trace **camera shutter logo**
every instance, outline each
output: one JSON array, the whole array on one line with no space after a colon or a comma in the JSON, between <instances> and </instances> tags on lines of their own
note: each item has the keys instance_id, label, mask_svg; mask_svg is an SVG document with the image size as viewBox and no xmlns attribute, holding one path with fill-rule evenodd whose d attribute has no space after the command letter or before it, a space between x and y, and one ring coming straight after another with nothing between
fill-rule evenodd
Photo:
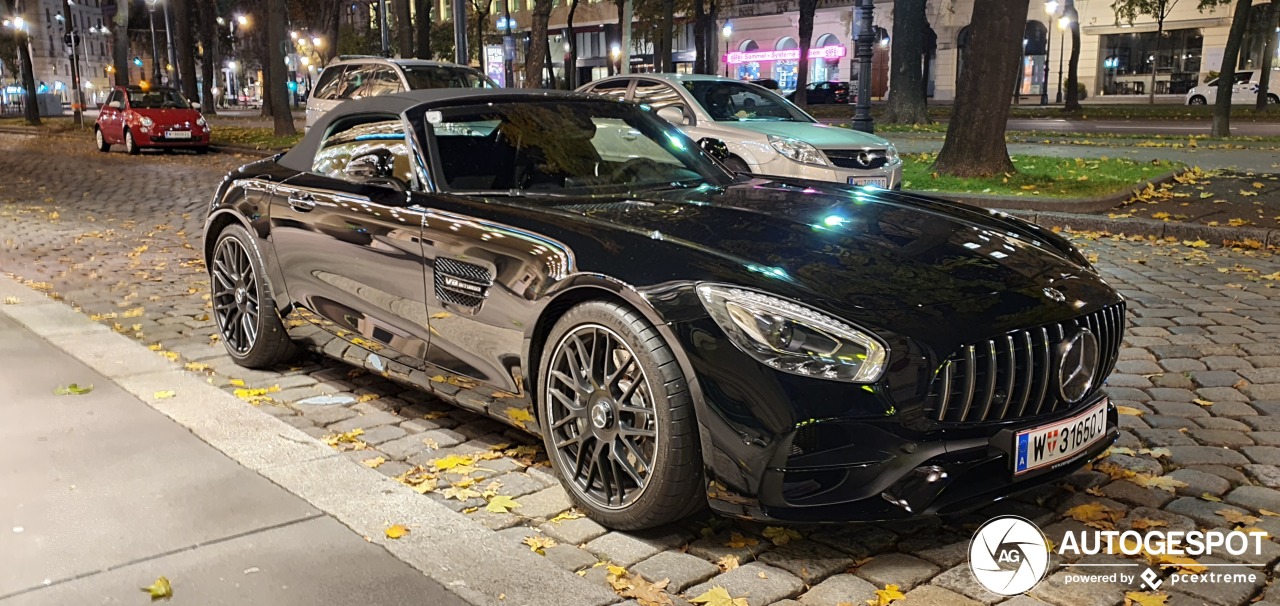
<instances>
[{"instance_id":1,"label":"camera shutter logo","mask_svg":"<svg viewBox=\"0 0 1280 606\"><path fill-rule=\"evenodd\" d=\"M993 593L1006 596L1018 595L1031 589L1039 582L1047 570L1049 557L1048 543L1039 528L1026 519L1015 516L1002 516L988 521L974 534L969 551L969 566L976 580L985 588Z\"/></svg>"}]
</instances>

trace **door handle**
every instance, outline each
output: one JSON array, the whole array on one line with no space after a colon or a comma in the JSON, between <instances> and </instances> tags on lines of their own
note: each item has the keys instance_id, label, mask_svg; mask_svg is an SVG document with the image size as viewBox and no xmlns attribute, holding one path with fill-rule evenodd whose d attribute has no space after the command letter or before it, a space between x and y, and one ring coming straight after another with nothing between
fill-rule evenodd
<instances>
[{"instance_id":1,"label":"door handle","mask_svg":"<svg viewBox=\"0 0 1280 606\"><path fill-rule=\"evenodd\" d=\"M315 199L309 194L293 195L288 197L288 202L291 208L298 212L309 212L317 206Z\"/></svg>"}]
</instances>

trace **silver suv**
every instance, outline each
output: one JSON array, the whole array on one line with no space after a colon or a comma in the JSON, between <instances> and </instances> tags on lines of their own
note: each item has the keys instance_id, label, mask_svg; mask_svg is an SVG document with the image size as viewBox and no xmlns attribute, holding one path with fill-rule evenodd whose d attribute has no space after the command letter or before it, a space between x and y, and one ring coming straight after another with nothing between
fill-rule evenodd
<instances>
[{"instance_id":1,"label":"silver suv","mask_svg":"<svg viewBox=\"0 0 1280 606\"><path fill-rule=\"evenodd\" d=\"M497 84L475 68L449 63L412 59L391 59L369 56L344 56L325 68L307 101L306 114L306 129L310 128L320 116L345 100L392 94L406 90L441 88L498 88Z\"/></svg>"}]
</instances>

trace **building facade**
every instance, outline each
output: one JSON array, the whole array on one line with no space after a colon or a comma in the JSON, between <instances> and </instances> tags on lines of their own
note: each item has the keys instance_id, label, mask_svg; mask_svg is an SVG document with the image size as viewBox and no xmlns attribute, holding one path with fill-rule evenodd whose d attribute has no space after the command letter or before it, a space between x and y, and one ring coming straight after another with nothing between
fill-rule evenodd
<instances>
[{"instance_id":1,"label":"building facade","mask_svg":"<svg viewBox=\"0 0 1280 606\"><path fill-rule=\"evenodd\" d=\"M1138 17L1132 24L1118 19L1109 0L1076 0L1074 6L1079 19L1081 36L1079 78L1088 97L1141 100L1154 88L1156 95L1167 101L1181 101L1188 90L1220 69L1231 19L1231 4L1201 12L1193 1L1175 3L1164 25L1164 36L1158 36L1154 17ZM795 61L781 51L796 48L798 12L795 0L737 0L724 14L731 31L721 65L730 75L740 78L773 78L785 87L795 79ZM1037 100L1046 87L1050 101L1057 98L1071 43L1069 32L1064 29L1064 1L1033 0L1028 12L1024 36L1024 50L1017 90L1025 100ZM969 41L969 22L974 0L930 0L927 9L926 78L930 95L938 100L953 100L963 69L964 50ZM854 3L848 0L823 0L815 18L810 81L853 80ZM875 97L887 94L888 66L893 19L891 0L878 0L875 4L875 53L872 88ZM1255 70L1260 65L1266 36L1280 34L1266 31L1266 2L1255 2L1237 70Z\"/></svg>"},{"instance_id":2,"label":"building facade","mask_svg":"<svg viewBox=\"0 0 1280 606\"><path fill-rule=\"evenodd\" d=\"M38 92L59 95L69 104L72 100L71 56L72 47L67 44L64 36L67 31L60 0L28 0L25 4L26 25L31 45L32 65ZM112 81L110 72L112 39L104 17L102 0L81 0L70 4L70 26L81 35L74 49L80 64L81 83L86 104L91 106L98 105L108 92ZM8 81L20 85L20 74L7 75Z\"/></svg>"}]
</instances>

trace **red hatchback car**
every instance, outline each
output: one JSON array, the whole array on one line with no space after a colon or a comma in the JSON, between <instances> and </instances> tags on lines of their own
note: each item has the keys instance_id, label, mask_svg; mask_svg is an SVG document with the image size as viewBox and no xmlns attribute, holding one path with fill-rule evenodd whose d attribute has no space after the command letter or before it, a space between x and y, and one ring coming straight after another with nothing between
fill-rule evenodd
<instances>
[{"instance_id":1,"label":"red hatchback car","mask_svg":"<svg viewBox=\"0 0 1280 606\"><path fill-rule=\"evenodd\" d=\"M162 87L147 88L129 86L115 88L102 108L95 126L96 145L100 151L107 152L113 144L123 144L128 153L137 154L144 148L188 148L200 153L207 151L212 131L199 110L199 105L190 103L175 89Z\"/></svg>"}]
</instances>

